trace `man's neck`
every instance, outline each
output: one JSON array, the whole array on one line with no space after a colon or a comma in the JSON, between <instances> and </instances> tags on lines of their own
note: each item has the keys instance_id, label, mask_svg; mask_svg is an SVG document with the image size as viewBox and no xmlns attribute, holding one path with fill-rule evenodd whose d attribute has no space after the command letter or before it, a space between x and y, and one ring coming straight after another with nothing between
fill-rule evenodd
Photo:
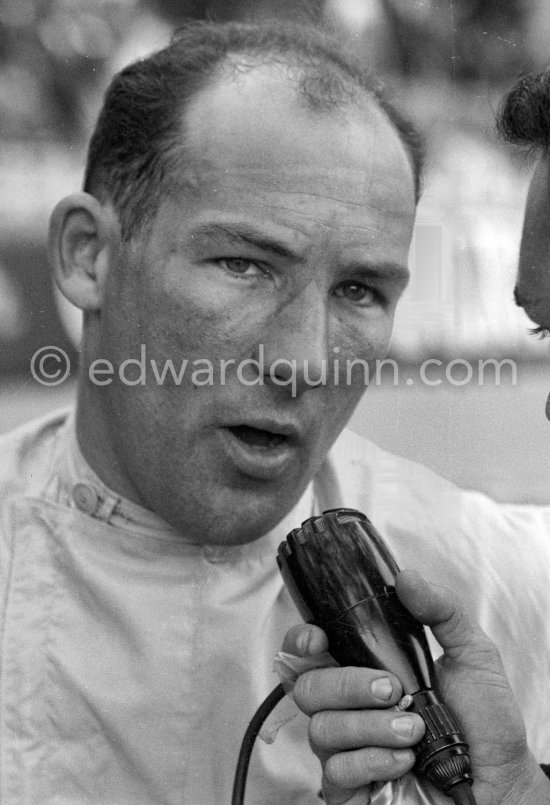
<instances>
[{"instance_id":1,"label":"man's neck","mask_svg":"<svg viewBox=\"0 0 550 805\"><path fill-rule=\"evenodd\" d=\"M103 408L94 392L81 380L78 391L76 417L76 434L79 448L85 460L104 484L117 494L141 506L145 505L138 491L130 480L122 462L115 449L114 440L105 416Z\"/></svg>"}]
</instances>

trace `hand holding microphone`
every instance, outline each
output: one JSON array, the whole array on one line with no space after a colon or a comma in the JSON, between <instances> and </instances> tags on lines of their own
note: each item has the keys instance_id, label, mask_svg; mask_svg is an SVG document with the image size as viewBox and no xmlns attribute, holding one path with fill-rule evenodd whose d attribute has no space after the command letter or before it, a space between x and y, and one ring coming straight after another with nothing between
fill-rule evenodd
<instances>
[{"instance_id":1,"label":"hand holding microphone","mask_svg":"<svg viewBox=\"0 0 550 805\"><path fill-rule=\"evenodd\" d=\"M234 780L232 805L242 805L251 750L262 723L291 685L296 703L310 719L310 742L323 767L323 800L330 805L365 805L373 801L427 801L414 776L400 779L409 770L448 796L457 805L550 805L550 782L528 749L522 717L505 675L497 649L470 616L464 604L449 590L429 583L415 572L401 573L387 545L365 515L353 509L334 509L307 520L279 546L277 561L288 590L306 624L289 630L276 661L281 681L253 715L242 742ZM434 665L423 624L429 625L446 653ZM399 780L395 789L373 789L373 783Z\"/></svg>"},{"instance_id":2,"label":"hand holding microphone","mask_svg":"<svg viewBox=\"0 0 550 805\"><path fill-rule=\"evenodd\" d=\"M470 616L463 602L450 590L429 583L416 573L405 570L397 575L395 585L399 599L417 620L429 626L446 653L436 663L437 682L442 697L459 719L469 744L477 805L548 805L550 801L550 781L545 777L527 746L522 718L505 675L497 649ZM301 674L293 689L296 704L311 718L310 741L322 763L325 800L331 805L352 805L363 802L372 782L396 779L413 767L415 759L411 749L424 734L424 725L420 716L390 709L402 696L401 684L394 675L367 668L320 668ZM282 651L313 659L327 650L328 641L324 632L316 626L303 624L289 630ZM408 736L395 728L404 717L412 720L412 730ZM390 694L385 699L385 686Z\"/></svg>"},{"instance_id":3,"label":"hand holding microphone","mask_svg":"<svg viewBox=\"0 0 550 805\"><path fill-rule=\"evenodd\" d=\"M430 627L445 653L436 664L439 688L445 700L458 716L468 738L475 782L474 788L478 805L548 805L550 801L550 781L543 773L528 747L522 717L504 671L498 650L470 615L464 603L448 589L428 583L415 572L404 572L397 578L396 587L400 599L413 616Z\"/></svg>"}]
</instances>

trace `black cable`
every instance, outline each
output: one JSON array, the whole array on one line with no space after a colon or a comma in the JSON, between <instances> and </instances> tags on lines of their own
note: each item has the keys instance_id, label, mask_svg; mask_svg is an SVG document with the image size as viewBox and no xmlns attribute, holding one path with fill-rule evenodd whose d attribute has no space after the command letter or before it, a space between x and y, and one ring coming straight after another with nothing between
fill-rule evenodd
<instances>
[{"instance_id":1,"label":"black cable","mask_svg":"<svg viewBox=\"0 0 550 805\"><path fill-rule=\"evenodd\" d=\"M457 784L452 787L448 793L448 794L456 805L476 805L476 800L470 784L466 781Z\"/></svg>"},{"instance_id":2,"label":"black cable","mask_svg":"<svg viewBox=\"0 0 550 805\"><path fill-rule=\"evenodd\" d=\"M244 799L248 768L255 740L265 720L280 700L282 700L286 694L284 688L279 683L258 708L248 726L242 741L234 779L231 805L243 805Z\"/></svg>"}]
</instances>

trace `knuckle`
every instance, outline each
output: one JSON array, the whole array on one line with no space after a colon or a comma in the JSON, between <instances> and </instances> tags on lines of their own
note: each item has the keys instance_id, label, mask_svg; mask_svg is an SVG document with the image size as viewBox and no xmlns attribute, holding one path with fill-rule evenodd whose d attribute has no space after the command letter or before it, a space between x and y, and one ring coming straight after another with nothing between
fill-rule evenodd
<instances>
[{"instance_id":1,"label":"knuckle","mask_svg":"<svg viewBox=\"0 0 550 805\"><path fill-rule=\"evenodd\" d=\"M315 682L316 674L313 672L304 672L296 681L293 691L293 696L296 703L299 708L308 714L315 711L314 698L314 692L316 688Z\"/></svg>"},{"instance_id":2,"label":"knuckle","mask_svg":"<svg viewBox=\"0 0 550 805\"><path fill-rule=\"evenodd\" d=\"M310 720L309 727L309 739L312 746L325 750L331 746L331 736L333 724L333 720L330 713L326 711L320 711L313 714Z\"/></svg>"},{"instance_id":3,"label":"knuckle","mask_svg":"<svg viewBox=\"0 0 550 805\"><path fill-rule=\"evenodd\" d=\"M312 746L316 746L322 749L326 748L328 741L327 739L329 732L328 720L325 713L322 709L319 713L313 713L309 722L309 739Z\"/></svg>"},{"instance_id":4,"label":"knuckle","mask_svg":"<svg viewBox=\"0 0 550 805\"><path fill-rule=\"evenodd\" d=\"M359 677L356 669L352 667L346 667L341 669L337 679L337 692L339 697L343 702L354 701L358 698L360 691Z\"/></svg>"}]
</instances>

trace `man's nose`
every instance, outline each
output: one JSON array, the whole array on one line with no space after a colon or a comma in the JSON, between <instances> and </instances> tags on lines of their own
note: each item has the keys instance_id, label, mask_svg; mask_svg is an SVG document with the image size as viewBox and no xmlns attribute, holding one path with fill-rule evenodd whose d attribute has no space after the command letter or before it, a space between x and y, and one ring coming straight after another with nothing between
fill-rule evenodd
<instances>
[{"instance_id":1,"label":"man's nose","mask_svg":"<svg viewBox=\"0 0 550 805\"><path fill-rule=\"evenodd\" d=\"M300 394L308 389L317 387L326 381L329 332L328 331L328 312L326 296L320 290L309 285L280 309L273 319L264 337L263 350L263 368L265 381L274 385L287 386L296 394Z\"/></svg>"}]
</instances>

